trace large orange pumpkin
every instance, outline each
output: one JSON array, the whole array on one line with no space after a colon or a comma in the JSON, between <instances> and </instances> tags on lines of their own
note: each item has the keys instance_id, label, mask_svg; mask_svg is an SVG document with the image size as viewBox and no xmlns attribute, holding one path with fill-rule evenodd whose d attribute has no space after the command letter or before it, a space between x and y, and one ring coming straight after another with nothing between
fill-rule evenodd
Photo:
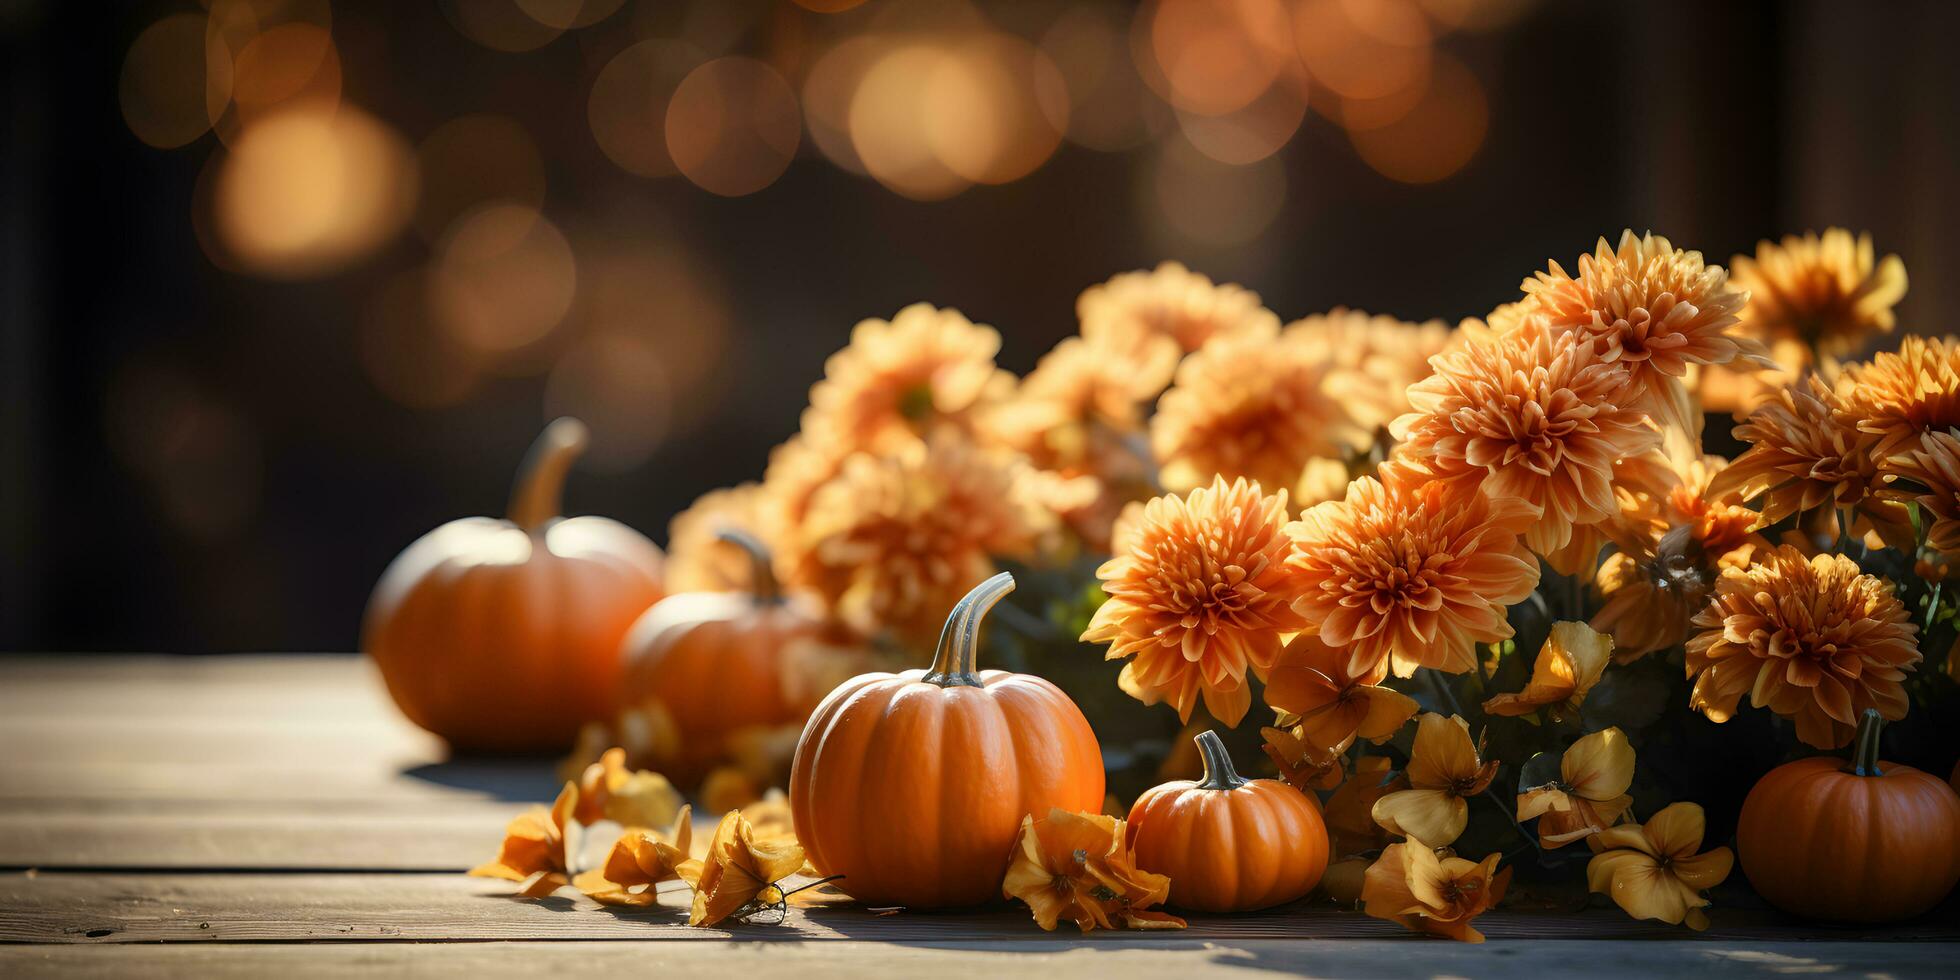
<instances>
[{"instance_id":1,"label":"large orange pumpkin","mask_svg":"<svg viewBox=\"0 0 1960 980\"><path fill-rule=\"evenodd\" d=\"M1080 710L1058 687L1036 676L975 669L978 631L987 611L1015 585L1004 572L982 583L957 604L944 629L930 669L859 675L826 696L807 723L796 750L789 792L795 831L812 864L824 875L843 875L835 886L865 903L923 908L977 905L997 898L1023 817L1056 808L1094 812L1102 806L1105 776L1098 741Z\"/></svg>"},{"instance_id":2,"label":"large orange pumpkin","mask_svg":"<svg viewBox=\"0 0 1960 980\"><path fill-rule=\"evenodd\" d=\"M622 524L600 517L559 518L560 494L567 471L588 440L585 426L563 417L546 427L519 473L507 520L479 517L451 521L414 542L385 570L370 600L363 630L363 648L375 660L396 703L411 720L464 750L512 751L562 750L571 744L582 722L611 717L618 707L621 640L632 621L661 597L661 551L648 540Z\"/></svg>"},{"instance_id":3,"label":"large orange pumpkin","mask_svg":"<svg viewBox=\"0 0 1960 980\"><path fill-rule=\"evenodd\" d=\"M1245 779L1236 772L1224 744L1213 731L1204 731L1195 738L1205 768L1202 781L1177 780L1148 789L1129 810L1128 831L1139 868L1170 877L1169 905L1200 911L1225 912L1259 909L1296 900L1312 892L1327 868L1329 845L1327 830L1315 804L1301 792L1275 779Z\"/></svg>"},{"instance_id":4,"label":"large orange pumpkin","mask_svg":"<svg viewBox=\"0 0 1960 980\"><path fill-rule=\"evenodd\" d=\"M802 724L823 692L801 690L786 673L785 657L810 656L863 667L861 649L807 597L786 595L780 590L766 546L749 534L731 529L719 532L718 537L747 551L752 561L751 586L747 592L694 592L669 596L641 615L623 641L626 664L625 699L633 705L652 699L660 701L676 725L681 757L666 764L665 775L689 785L726 756L726 737L745 728ZM829 684L844 673L831 674Z\"/></svg>"},{"instance_id":5,"label":"large orange pumpkin","mask_svg":"<svg viewBox=\"0 0 1960 980\"><path fill-rule=\"evenodd\" d=\"M1878 736L1884 722L1875 710L1866 710L1860 725L1850 766L1831 756L1804 759L1782 765L1762 778L1746 797L1737 831L1737 854L1752 886L1773 905L1789 913L1816 919L1853 922L1887 922L1910 918L1930 909L1949 893L1960 878L1960 797L1945 783L1914 768L1878 760Z\"/></svg>"}]
</instances>

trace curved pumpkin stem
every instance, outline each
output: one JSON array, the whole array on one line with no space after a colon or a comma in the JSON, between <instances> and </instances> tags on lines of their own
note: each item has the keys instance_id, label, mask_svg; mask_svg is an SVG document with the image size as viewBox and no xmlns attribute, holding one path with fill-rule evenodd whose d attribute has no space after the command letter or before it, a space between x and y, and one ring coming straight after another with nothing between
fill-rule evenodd
<instances>
[{"instance_id":1,"label":"curved pumpkin stem","mask_svg":"<svg viewBox=\"0 0 1960 980\"><path fill-rule=\"evenodd\" d=\"M730 527L719 530L716 535L717 540L733 545L743 550L751 560L751 577L750 590L759 602L770 604L781 602L783 598L779 583L774 573L771 555L767 547L757 537L741 529Z\"/></svg>"},{"instance_id":2,"label":"curved pumpkin stem","mask_svg":"<svg viewBox=\"0 0 1960 980\"><path fill-rule=\"evenodd\" d=\"M1016 583L1011 573L1001 572L978 585L957 603L944 628L931 666L922 680L944 687L963 686L982 686L977 667L978 635L981 621L992 607L1004 596L1015 589Z\"/></svg>"},{"instance_id":3,"label":"curved pumpkin stem","mask_svg":"<svg viewBox=\"0 0 1960 980\"><path fill-rule=\"evenodd\" d=\"M1843 770L1854 775L1876 777L1884 774L1879 762L1880 736L1885 721L1876 709L1868 708L1862 714L1857 731L1851 762Z\"/></svg>"},{"instance_id":4,"label":"curved pumpkin stem","mask_svg":"<svg viewBox=\"0 0 1960 980\"><path fill-rule=\"evenodd\" d=\"M536 530L561 514L562 490L568 470L589 444L589 430L576 418L561 417L548 425L532 446L520 467L507 514L511 522L528 531Z\"/></svg>"},{"instance_id":5,"label":"curved pumpkin stem","mask_svg":"<svg viewBox=\"0 0 1960 980\"><path fill-rule=\"evenodd\" d=\"M1230 791L1246 785L1249 781L1238 774L1220 737L1213 730L1207 730L1194 737L1204 765L1204 778L1197 784L1197 788L1211 790Z\"/></svg>"}]
</instances>

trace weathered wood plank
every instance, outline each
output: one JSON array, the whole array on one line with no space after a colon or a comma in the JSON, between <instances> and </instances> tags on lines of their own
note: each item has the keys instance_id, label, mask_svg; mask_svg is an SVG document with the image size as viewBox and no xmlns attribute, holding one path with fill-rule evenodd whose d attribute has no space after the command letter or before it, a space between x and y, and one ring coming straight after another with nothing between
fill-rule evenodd
<instances>
[{"instance_id":1,"label":"weathered wood plank","mask_svg":"<svg viewBox=\"0 0 1960 980\"><path fill-rule=\"evenodd\" d=\"M1952 976L1952 950L1936 944L1803 943L1691 944L1583 940L1553 943L1495 940L1476 948L1414 938L1377 940L1116 941L1076 946L1039 942L884 944L850 941L806 945L598 942L513 942L434 944L345 942L325 945L32 946L0 947L0 974L15 977L57 976L120 979L134 975L256 978L283 975L350 977L402 974L444 977L554 976L790 976L820 980L891 976L929 976L946 980L995 980L1008 976L1086 977L1121 976L1131 980L1179 980L1205 976L1248 977L1259 971L1308 977L1424 978L1469 974L1521 977L1582 975L1601 978L1697 975L1718 971L1735 976L1884 976L1906 980Z\"/></svg>"},{"instance_id":2,"label":"weathered wood plank","mask_svg":"<svg viewBox=\"0 0 1960 980\"><path fill-rule=\"evenodd\" d=\"M877 915L850 904L793 910L781 925L752 924L728 930L685 927L686 886L674 883L656 910L606 910L571 892L541 902L512 898L510 883L452 875L359 874L10 874L0 877L0 942L207 942L212 941L617 939L682 940L728 937L751 941L850 939L889 942L996 941L1077 943L1269 939L1394 938L1403 931L1392 923L1310 904L1232 916L1195 916L1188 931L1151 937L1102 931L1083 938L1070 929L1042 935L1023 909L1005 906L968 912ZM1707 934L1629 918L1615 909L1603 908L1556 916L1500 911L1481 916L1477 926L1491 938L1664 939L1691 941L1863 939L1960 940L1951 915L1922 923L1858 930L1799 925L1772 912L1718 908Z\"/></svg>"},{"instance_id":3,"label":"weathered wood plank","mask_svg":"<svg viewBox=\"0 0 1960 980\"><path fill-rule=\"evenodd\" d=\"M386 812L292 806L277 811L217 804L197 814L127 810L47 809L0 813L0 868L232 869L251 870L330 869L352 871L462 871L493 857L505 824L523 805L489 803L449 804L431 810Z\"/></svg>"}]
</instances>

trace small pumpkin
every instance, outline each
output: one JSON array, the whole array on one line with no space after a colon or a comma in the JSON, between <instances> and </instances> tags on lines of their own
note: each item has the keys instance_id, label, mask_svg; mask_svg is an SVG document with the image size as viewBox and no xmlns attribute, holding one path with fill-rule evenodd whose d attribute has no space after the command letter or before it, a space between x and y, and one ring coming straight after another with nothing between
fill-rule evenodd
<instances>
[{"instance_id":1,"label":"small pumpkin","mask_svg":"<svg viewBox=\"0 0 1960 980\"><path fill-rule=\"evenodd\" d=\"M814 670L810 663L786 664L787 657L816 657L835 664L862 663L864 652L807 597L786 595L779 587L767 548L743 530L724 529L716 537L747 552L752 567L747 592L686 592L662 599L635 622L624 640L626 701L635 704L658 699L672 719L679 735L680 758L668 763L664 774L687 786L727 756L727 737L745 728L802 725L824 689L811 693L797 680ZM828 675L831 682L845 675L841 672Z\"/></svg>"},{"instance_id":2,"label":"small pumpkin","mask_svg":"<svg viewBox=\"0 0 1960 980\"><path fill-rule=\"evenodd\" d=\"M1884 722L1876 710L1867 709L1862 717L1850 765L1830 756L1803 759L1774 768L1749 791L1737 829L1737 854L1752 886L1770 903L1786 912L1814 919L1872 923L1909 919L1935 906L1960 880L1960 796L1938 778L1910 767L1878 760L1879 736Z\"/></svg>"},{"instance_id":3,"label":"small pumpkin","mask_svg":"<svg viewBox=\"0 0 1960 980\"><path fill-rule=\"evenodd\" d=\"M976 668L979 628L989 609L1015 587L1011 574L1000 573L975 588L958 603L945 624L930 669L866 673L837 686L820 704L805 727L795 751L789 793L795 832L815 868L823 875L843 875L834 886L868 904L923 908L971 906L997 899L1023 817L1056 809L1097 812L1103 804L1105 777L1098 741L1079 708L1058 688L1041 677Z\"/></svg>"},{"instance_id":4,"label":"small pumpkin","mask_svg":"<svg viewBox=\"0 0 1960 980\"><path fill-rule=\"evenodd\" d=\"M362 647L376 662L392 698L410 720L466 751L559 751L570 745L584 721L611 717L618 708L621 639L632 622L661 596L662 553L653 543L623 524L601 517L558 517L563 482L571 464L587 443L588 431L577 419L560 418L544 429L519 472L507 519L472 517L445 523L408 546L384 571L367 606Z\"/></svg>"},{"instance_id":5,"label":"small pumpkin","mask_svg":"<svg viewBox=\"0 0 1960 980\"><path fill-rule=\"evenodd\" d=\"M1128 814L1129 833L1139 868L1170 877L1169 905L1198 911L1225 912L1259 909L1300 899L1315 889L1327 867L1330 846L1327 831L1316 805L1300 791L1277 780L1241 778L1216 732L1207 730L1194 739L1205 766L1203 779L1167 782L1145 791Z\"/></svg>"}]
</instances>

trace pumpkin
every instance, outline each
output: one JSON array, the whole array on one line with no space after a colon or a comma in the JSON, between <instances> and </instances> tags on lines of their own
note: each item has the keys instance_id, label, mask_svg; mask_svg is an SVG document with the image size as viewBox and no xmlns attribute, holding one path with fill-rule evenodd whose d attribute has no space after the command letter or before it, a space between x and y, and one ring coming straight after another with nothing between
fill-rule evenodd
<instances>
[{"instance_id":1,"label":"pumpkin","mask_svg":"<svg viewBox=\"0 0 1960 980\"><path fill-rule=\"evenodd\" d=\"M1142 793L1128 813L1128 831L1138 867L1170 878L1169 904L1196 911L1227 912L1258 909L1297 900L1315 889L1327 867L1329 852L1328 832L1313 800L1280 780L1241 778L1216 732L1205 730L1194 739L1205 768L1202 780L1165 782Z\"/></svg>"},{"instance_id":2,"label":"pumpkin","mask_svg":"<svg viewBox=\"0 0 1960 980\"><path fill-rule=\"evenodd\" d=\"M808 655L847 664L863 659L850 637L806 597L785 595L778 584L766 546L746 532L731 529L718 532L717 537L748 552L752 567L748 592L686 592L662 599L635 622L624 640L625 698L630 705L658 699L674 722L679 736L680 758L666 762L665 774L681 784L692 784L727 756L726 737L745 728L802 725L823 691L807 692L796 681L810 671L809 664L798 665L794 676L786 675L786 657ZM830 674L832 682L844 673Z\"/></svg>"},{"instance_id":3,"label":"pumpkin","mask_svg":"<svg viewBox=\"0 0 1960 980\"><path fill-rule=\"evenodd\" d=\"M544 429L519 472L507 519L467 518L445 523L408 546L385 570L367 606L362 647L378 666L391 696L409 719L465 751L559 751L571 745L582 723L615 714L621 676L620 641L633 621L661 596L662 553L649 540L622 524L600 517L559 518L560 495L567 471L588 440L586 428L574 419L560 418Z\"/></svg>"},{"instance_id":4,"label":"pumpkin","mask_svg":"<svg viewBox=\"0 0 1960 980\"><path fill-rule=\"evenodd\" d=\"M1863 714L1850 765L1829 756L1798 760L1773 769L1748 792L1737 829L1737 854L1752 886L1769 902L1788 913L1815 919L1870 923L1909 919L1935 906L1960 880L1960 795L1938 778L1910 767L1878 760L1879 734L1884 721L1874 709Z\"/></svg>"},{"instance_id":5,"label":"pumpkin","mask_svg":"<svg viewBox=\"0 0 1960 980\"><path fill-rule=\"evenodd\" d=\"M981 584L960 600L944 626L930 669L862 674L843 683L822 700L805 727L794 754L789 795L796 835L820 875L843 875L834 886L868 904L924 908L978 905L997 898L1023 818L1053 809L1095 812L1102 806L1105 778L1098 741L1078 707L1056 685L1036 676L976 668L979 628L989 609L1015 587L1011 574L1001 573Z\"/></svg>"}]
</instances>

